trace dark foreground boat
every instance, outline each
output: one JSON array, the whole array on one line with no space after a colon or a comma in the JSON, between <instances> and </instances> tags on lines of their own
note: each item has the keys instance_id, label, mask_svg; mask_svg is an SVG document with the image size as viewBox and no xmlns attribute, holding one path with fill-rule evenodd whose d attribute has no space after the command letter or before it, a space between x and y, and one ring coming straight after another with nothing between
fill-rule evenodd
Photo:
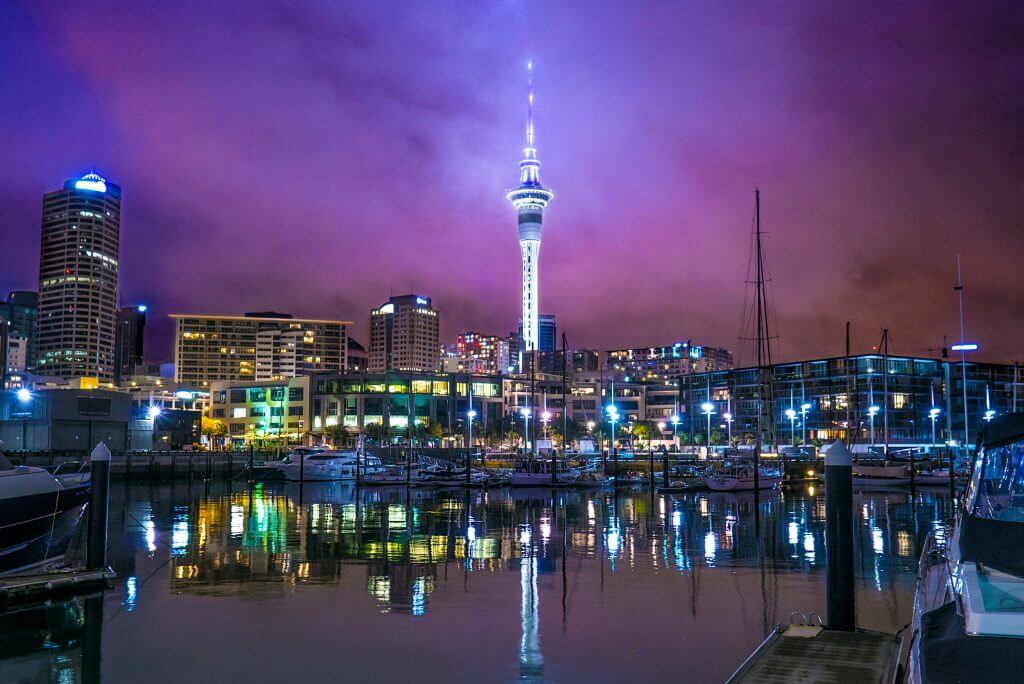
<instances>
[{"instance_id":1,"label":"dark foreground boat","mask_svg":"<svg viewBox=\"0 0 1024 684\"><path fill-rule=\"evenodd\" d=\"M1024 414L1016 413L998 417L983 428L965 499L952 526L933 531L927 540L920 562L908 672L908 682L1019 682L1024 672Z\"/></svg>"},{"instance_id":2,"label":"dark foreground boat","mask_svg":"<svg viewBox=\"0 0 1024 684\"><path fill-rule=\"evenodd\" d=\"M4 455L0 452L0 575L16 573L63 558L89 496L89 483L78 478L69 479L66 485L43 468L12 465Z\"/></svg>"}]
</instances>

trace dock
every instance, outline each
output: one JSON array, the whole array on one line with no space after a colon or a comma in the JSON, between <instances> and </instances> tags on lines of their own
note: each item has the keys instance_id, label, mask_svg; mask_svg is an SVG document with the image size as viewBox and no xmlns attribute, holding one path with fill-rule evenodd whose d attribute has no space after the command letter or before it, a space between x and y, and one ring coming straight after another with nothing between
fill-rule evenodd
<instances>
[{"instance_id":1,"label":"dock","mask_svg":"<svg viewBox=\"0 0 1024 684\"><path fill-rule=\"evenodd\" d=\"M792 625L775 629L727 682L788 683L795 682L886 683L897 681L901 642L899 636L863 630L849 631L830 630L817 626Z\"/></svg>"},{"instance_id":2,"label":"dock","mask_svg":"<svg viewBox=\"0 0 1024 684\"><path fill-rule=\"evenodd\" d=\"M35 600L51 598L56 595L70 595L108 589L111 581L116 575L110 567L93 570L86 570L64 567L55 569L9 576L0 578L0 609L14 605Z\"/></svg>"}]
</instances>

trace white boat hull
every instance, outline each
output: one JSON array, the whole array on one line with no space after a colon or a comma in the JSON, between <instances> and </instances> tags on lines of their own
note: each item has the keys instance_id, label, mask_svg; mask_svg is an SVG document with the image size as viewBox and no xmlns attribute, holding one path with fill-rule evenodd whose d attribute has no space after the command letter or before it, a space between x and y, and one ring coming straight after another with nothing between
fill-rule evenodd
<instances>
[{"instance_id":1,"label":"white boat hull","mask_svg":"<svg viewBox=\"0 0 1024 684\"><path fill-rule=\"evenodd\" d=\"M754 477L744 477L742 478L713 476L707 479L707 487L713 491L753 491L755 487ZM771 489L780 484L783 479L779 476L767 476L760 478L758 484L760 489Z\"/></svg>"}]
</instances>

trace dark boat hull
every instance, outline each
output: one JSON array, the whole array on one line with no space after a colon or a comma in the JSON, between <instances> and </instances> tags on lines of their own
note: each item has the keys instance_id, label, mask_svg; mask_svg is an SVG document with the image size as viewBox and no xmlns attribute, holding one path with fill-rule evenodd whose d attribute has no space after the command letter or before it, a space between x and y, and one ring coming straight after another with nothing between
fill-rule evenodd
<instances>
[{"instance_id":1,"label":"dark boat hull","mask_svg":"<svg viewBox=\"0 0 1024 684\"><path fill-rule=\"evenodd\" d=\"M16 572L62 558L68 547L89 496L89 489L87 485L78 487L0 500L0 575Z\"/></svg>"}]
</instances>

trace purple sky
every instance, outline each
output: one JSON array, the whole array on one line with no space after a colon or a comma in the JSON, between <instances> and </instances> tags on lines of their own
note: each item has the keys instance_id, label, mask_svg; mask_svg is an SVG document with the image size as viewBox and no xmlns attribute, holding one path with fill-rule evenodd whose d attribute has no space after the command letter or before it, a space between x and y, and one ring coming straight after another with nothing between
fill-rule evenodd
<instances>
[{"instance_id":1,"label":"purple sky","mask_svg":"<svg viewBox=\"0 0 1024 684\"><path fill-rule=\"evenodd\" d=\"M760 189L783 358L841 354L844 321L853 320L855 349L866 350L890 326L893 353L920 353L958 335L953 281L955 253L962 253L969 335L982 341L987 359L1024 359L1024 9L1013 3L836 3L750 3L516 2L416 3L339 3L31 3L5 5L0 30L2 164L0 168L0 289L36 288L41 194L93 165L124 189L121 286L124 302L151 305L150 350L163 355L171 349L171 312L235 313L263 309L355 320L354 334L365 343L369 309L393 294L426 293L441 311L444 339L465 328L504 334L516 326L519 303L519 256L514 215L503 194L516 181L525 117L525 61L532 55L536 70L538 144L544 182L557 194L546 215L541 262L541 310L556 313L572 347L644 346L688 339L735 348L740 334L755 185Z\"/></svg>"}]
</instances>

